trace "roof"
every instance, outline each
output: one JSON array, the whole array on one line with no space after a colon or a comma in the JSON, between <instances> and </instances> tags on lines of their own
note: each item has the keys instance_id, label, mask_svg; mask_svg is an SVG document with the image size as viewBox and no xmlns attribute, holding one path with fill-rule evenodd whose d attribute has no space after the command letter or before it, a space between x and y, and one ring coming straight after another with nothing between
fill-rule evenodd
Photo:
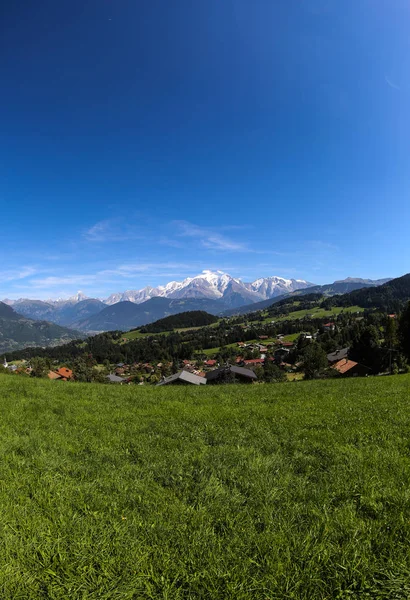
<instances>
[{"instance_id":1,"label":"roof","mask_svg":"<svg viewBox=\"0 0 410 600\"><path fill-rule=\"evenodd\" d=\"M121 383L127 380L116 375L111 374L106 377L110 382L115 383Z\"/></svg>"},{"instance_id":2,"label":"roof","mask_svg":"<svg viewBox=\"0 0 410 600\"><path fill-rule=\"evenodd\" d=\"M69 378L71 378L73 375L73 371L65 367L62 367L58 369L57 368L56 373L62 377Z\"/></svg>"},{"instance_id":3,"label":"roof","mask_svg":"<svg viewBox=\"0 0 410 600\"><path fill-rule=\"evenodd\" d=\"M166 378L162 381L157 384L157 386L166 385L174 382L178 380L195 385L206 384L207 380L203 377L194 374L184 370L179 372Z\"/></svg>"},{"instance_id":4,"label":"roof","mask_svg":"<svg viewBox=\"0 0 410 600\"><path fill-rule=\"evenodd\" d=\"M48 375L47 375L49 379L53 380L60 379L63 377L59 374L55 372L51 371L49 371Z\"/></svg>"},{"instance_id":5,"label":"roof","mask_svg":"<svg viewBox=\"0 0 410 600\"><path fill-rule=\"evenodd\" d=\"M251 378L256 380L257 376L252 370L241 367L235 366L231 366L230 369L231 372L238 375Z\"/></svg>"},{"instance_id":6,"label":"roof","mask_svg":"<svg viewBox=\"0 0 410 600\"><path fill-rule=\"evenodd\" d=\"M348 357L349 348L347 347L345 348L336 350L336 351L327 355L327 358L329 362L336 362L340 360L340 359L344 359Z\"/></svg>"},{"instance_id":7,"label":"roof","mask_svg":"<svg viewBox=\"0 0 410 600\"><path fill-rule=\"evenodd\" d=\"M264 363L264 359L260 358L258 359L253 359L243 360L244 364L262 364Z\"/></svg>"},{"instance_id":8,"label":"roof","mask_svg":"<svg viewBox=\"0 0 410 600\"><path fill-rule=\"evenodd\" d=\"M204 364L208 366L213 366L215 365L217 361L212 359L210 359L204 362Z\"/></svg>"},{"instance_id":9,"label":"roof","mask_svg":"<svg viewBox=\"0 0 410 600\"><path fill-rule=\"evenodd\" d=\"M358 363L354 361L350 360L348 358L337 361L332 367L340 373L343 374L347 372L358 365Z\"/></svg>"},{"instance_id":10,"label":"roof","mask_svg":"<svg viewBox=\"0 0 410 600\"><path fill-rule=\"evenodd\" d=\"M222 367L206 373L206 379L211 381L218 378L226 373L232 373L239 376L244 377L255 380L258 379L256 375L252 370L241 367L235 366L230 366L226 367Z\"/></svg>"}]
</instances>

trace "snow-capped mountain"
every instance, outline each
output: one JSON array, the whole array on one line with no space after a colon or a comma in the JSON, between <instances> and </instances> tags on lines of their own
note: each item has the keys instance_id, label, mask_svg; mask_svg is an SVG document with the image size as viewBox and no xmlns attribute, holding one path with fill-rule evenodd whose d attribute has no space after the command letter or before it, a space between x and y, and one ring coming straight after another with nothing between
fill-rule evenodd
<instances>
[{"instance_id":1,"label":"snow-capped mountain","mask_svg":"<svg viewBox=\"0 0 410 600\"><path fill-rule=\"evenodd\" d=\"M246 283L221 271L204 270L201 274L191 278L187 278L181 282L173 281L164 286L152 287L147 287L140 290L129 290L122 293L115 293L108 297L104 302L109 305L122 301L130 301L138 304L146 301L154 297L163 297L176 299L191 298L224 299L231 303L230 299L234 294L235 300L234 305L238 305L238 302L246 303L255 302L300 289L304 289L314 284L312 284L304 280L286 279L279 277L260 278L251 283Z\"/></svg>"},{"instance_id":2,"label":"snow-capped mountain","mask_svg":"<svg viewBox=\"0 0 410 600\"><path fill-rule=\"evenodd\" d=\"M287 279L280 277L272 276L274 277L260 278L249 284L249 289L250 289L262 295L262 299L267 299L298 290L307 288L314 285L304 280Z\"/></svg>"},{"instance_id":3,"label":"snow-capped mountain","mask_svg":"<svg viewBox=\"0 0 410 600\"><path fill-rule=\"evenodd\" d=\"M68 298L49 299L45 301L49 304L56 305L77 304L79 302L90 299L89 298L89 297L85 295L82 291L78 291L76 294Z\"/></svg>"}]
</instances>

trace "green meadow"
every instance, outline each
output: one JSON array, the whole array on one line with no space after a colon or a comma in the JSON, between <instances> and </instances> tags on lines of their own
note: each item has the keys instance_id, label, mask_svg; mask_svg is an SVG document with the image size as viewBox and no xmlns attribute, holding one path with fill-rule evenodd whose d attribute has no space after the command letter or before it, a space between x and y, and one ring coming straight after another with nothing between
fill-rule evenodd
<instances>
[{"instance_id":1,"label":"green meadow","mask_svg":"<svg viewBox=\"0 0 410 600\"><path fill-rule=\"evenodd\" d=\"M239 386L168 387L112 386L47 381L0 375L0 599L119 599L220 600L407 599L410 595L410 376Z\"/></svg>"}]
</instances>

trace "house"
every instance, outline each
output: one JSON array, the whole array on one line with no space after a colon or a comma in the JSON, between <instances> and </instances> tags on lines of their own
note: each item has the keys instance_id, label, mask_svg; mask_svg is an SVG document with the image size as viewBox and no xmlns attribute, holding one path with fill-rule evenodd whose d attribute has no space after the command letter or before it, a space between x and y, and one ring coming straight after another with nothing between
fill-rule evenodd
<instances>
[{"instance_id":1,"label":"house","mask_svg":"<svg viewBox=\"0 0 410 600\"><path fill-rule=\"evenodd\" d=\"M210 359L204 362L205 367L206 366L211 367L216 365L217 363L217 361L212 359Z\"/></svg>"},{"instance_id":2,"label":"house","mask_svg":"<svg viewBox=\"0 0 410 600\"><path fill-rule=\"evenodd\" d=\"M47 375L48 378L52 380L58 380L62 379L61 375L53 371L49 371L49 373Z\"/></svg>"},{"instance_id":3,"label":"house","mask_svg":"<svg viewBox=\"0 0 410 600\"><path fill-rule=\"evenodd\" d=\"M185 385L189 384L196 385L203 385L207 383L206 378L199 376L184 370L179 372L164 379L157 384L157 386L168 385Z\"/></svg>"},{"instance_id":4,"label":"house","mask_svg":"<svg viewBox=\"0 0 410 600\"><path fill-rule=\"evenodd\" d=\"M234 378L245 383L251 383L257 380L257 376L252 370L237 366L231 366L227 365L229 366L222 367L206 373L206 378L209 383L215 383L222 382L228 376L233 374Z\"/></svg>"},{"instance_id":5,"label":"house","mask_svg":"<svg viewBox=\"0 0 410 600\"><path fill-rule=\"evenodd\" d=\"M50 371L47 375L48 378L52 380L60 380L65 381L74 379L72 370L69 369L65 367L61 367L55 371Z\"/></svg>"},{"instance_id":6,"label":"house","mask_svg":"<svg viewBox=\"0 0 410 600\"><path fill-rule=\"evenodd\" d=\"M109 382L110 383L124 384L127 380L123 378L113 374L110 374L106 376L106 378Z\"/></svg>"},{"instance_id":7,"label":"house","mask_svg":"<svg viewBox=\"0 0 410 600\"><path fill-rule=\"evenodd\" d=\"M61 367L55 371L57 372L56 373L61 376L62 379L65 380L73 379L73 371L69 369L66 367Z\"/></svg>"},{"instance_id":8,"label":"house","mask_svg":"<svg viewBox=\"0 0 410 600\"><path fill-rule=\"evenodd\" d=\"M331 368L335 369L341 376L346 377L351 377L364 376L368 375L371 370L367 367L349 359L345 358L346 359L342 359L331 365Z\"/></svg>"},{"instance_id":9,"label":"house","mask_svg":"<svg viewBox=\"0 0 410 600\"><path fill-rule=\"evenodd\" d=\"M278 349L274 352L275 361L280 364L281 363L288 357L289 353L289 349L283 347Z\"/></svg>"},{"instance_id":10,"label":"house","mask_svg":"<svg viewBox=\"0 0 410 600\"><path fill-rule=\"evenodd\" d=\"M335 327L335 324L332 322L328 322L330 323L323 324L323 329L326 331L334 331Z\"/></svg>"},{"instance_id":11,"label":"house","mask_svg":"<svg viewBox=\"0 0 410 600\"><path fill-rule=\"evenodd\" d=\"M336 350L337 351L328 354L327 357L329 364L332 364L337 362L342 359L346 359L348 357L349 347L344 348Z\"/></svg>"},{"instance_id":12,"label":"house","mask_svg":"<svg viewBox=\"0 0 410 600\"><path fill-rule=\"evenodd\" d=\"M243 364L246 365L252 366L263 365L264 361L264 359L263 358L260 358L256 359L248 359L243 361Z\"/></svg>"}]
</instances>

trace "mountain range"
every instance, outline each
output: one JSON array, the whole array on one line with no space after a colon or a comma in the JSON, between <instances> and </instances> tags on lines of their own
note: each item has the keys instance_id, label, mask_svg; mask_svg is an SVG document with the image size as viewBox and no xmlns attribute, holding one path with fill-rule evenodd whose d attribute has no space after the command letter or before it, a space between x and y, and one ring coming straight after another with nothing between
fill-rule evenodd
<instances>
[{"instance_id":1,"label":"mountain range","mask_svg":"<svg viewBox=\"0 0 410 600\"><path fill-rule=\"evenodd\" d=\"M347 279L323 286L317 286L305 280L287 279L275 276L257 279L249 284L220 271L213 272L205 269L200 275L178 282L173 280L164 286L146 287L140 290L129 290L111 295L105 299L88 298L81 292L68 299L34 300L28 299L10 300L6 299L4 303L12 307L22 316L31 319L51 322L63 326L90 333L108 330L124 330L143 325L164 317L182 312L200 310L216 315L245 313L266 307L277 299L290 294L320 293L326 295L343 294L360 288L379 286L389 280Z\"/></svg>"},{"instance_id":2,"label":"mountain range","mask_svg":"<svg viewBox=\"0 0 410 600\"><path fill-rule=\"evenodd\" d=\"M153 287L148 287L138 290L129 290L112 294L106 299L87 298L81 291L71 298L65 299L35 300L24 298L16 300L5 299L4 302L26 317L37 319L45 319L61 325L81 328L81 322L100 312L108 306L113 306L121 302L131 302L135 304L142 304L155 298L162 298L172 300L196 299L201 300L219 301L219 311L275 297L314 285L304 280L287 279L276 277L260 278L250 283L246 283L221 271L214 272L206 270L194 277L187 278L182 281L172 281L163 286ZM193 310L200 310L203 308L193 308Z\"/></svg>"}]
</instances>

